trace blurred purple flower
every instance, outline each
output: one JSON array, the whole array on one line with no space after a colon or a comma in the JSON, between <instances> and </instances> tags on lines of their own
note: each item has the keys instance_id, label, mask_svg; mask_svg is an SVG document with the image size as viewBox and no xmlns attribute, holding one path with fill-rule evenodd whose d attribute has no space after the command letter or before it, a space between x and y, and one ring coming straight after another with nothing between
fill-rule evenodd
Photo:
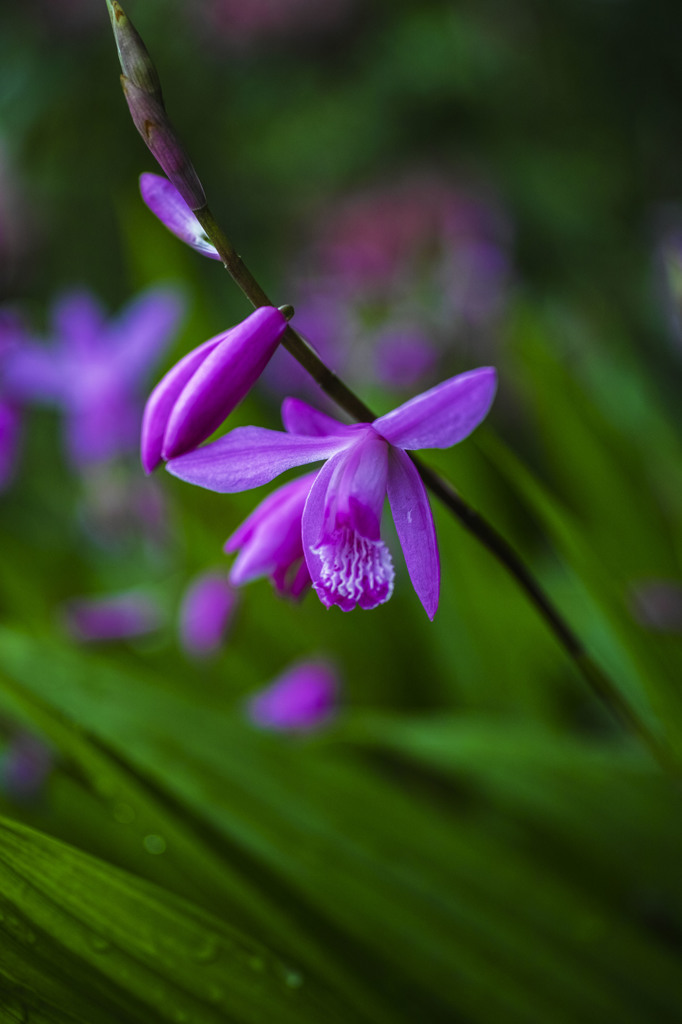
<instances>
[{"instance_id":1,"label":"blurred purple flower","mask_svg":"<svg viewBox=\"0 0 682 1024\"><path fill-rule=\"evenodd\" d=\"M639 583L631 589L630 604L633 616L642 625L656 632L682 634L682 582L666 580L653 580Z\"/></svg>"},{"instance_id":2,"label":"blurred purple flower","mask_svg":"<svg viewBox=\"0 0 682 1024\"><path fill-rule=\"evenodd\" d=\"M251 388L272 356L288 324L282 312L274 307L265 306L257 309L242 322L202 344L183 357L162 379L150 395L145 408L142 427L141 456L144 469L149 474L162 460L179 455L195 447L213 433Z\"/></svg>"},{"instance_id":3,"label":"blurred purple flower","mask_svg":"<svg viewBox=\"0 0 682 1024\"><path fill-rule=\"evenodd\" d=\"M82 497L79 510L81 525L93 541L106 547L114 547L130 542L136 544L141 540L156 548L160 547L168 540L169 530L165 493L153 478L145 477L118 461L92 465L83 475Z\"/></svg>"},{"instance_id":4,"label":"blurred purple flower","mask_svg":"<svg viewBox=\"0 0 682 1024\"><path fill-rule=\"evenodd\" d=\"M18 802L32 801L40 796L53 765L53 755L46 743L34 735L24 732L18 732L11 739L0 760L0 787L9 798Z\"/></svg>"},{"instance_id":5,"label":"blurred purple flower","mask_svg":"<svg viewBox=\"0 0 682 1024\"><path fill-rule=\"evenodd\" d=\"M132 593L125 593L93 598L79 598L68 601L62 608L63 623L68 633L75 639L82 642L103 642L138 637L155 631L161 626L163 618L158 601L147 595Z\"/></svg>"},{"instance_id":6,"label":"blurred purple flower","mask_svg":"<svg viewBox=\"0 0 682 1024\"><path fill-rule=\"evenodd\" d=\"M328 724L336 715L338 708L338 683L333 669L326 662L305 662L292 667L263 690L248 699L246 706L247 717L257 726L263 729L286 732L308 732Z\"/></svg>"},{"instance_id":7,"label":"blurred purple flower","mask_svg":"<svg viewBox=\"0 0 682 1024\"><path fill-rule=\"evenodd\" d=\"M7 368L24 336L23 326L18 316L8 310L0 310L0 491L4 490L11 482L15 469L20 438L20 415L19 406L7 380Z\"/></svg>"},{"instance_id":8,"label":"blurred purple flower","mask_svg":"<svg viewBox=\"0 0 682 1024\"><path fill-rule=\"evenodd\" d=\"M67 449L72 463L79 468L109 460L136 448L142 414L142 388L152 366L156 362L176 331L182 306L175 292L164 288L153 288L139 295L115 320L107 322L97 301L87 292L72 292L63 296L54 307L51 346L28 340L17 347L7 363L6 378L11 391L26 400L56 404L65 415Z\"/></svg>"},{"instance_id":9,"label":"blurred purple flower","mask_svg":"<svg viewBox=\"0 0 682 1024\"><path fill-rule=\"evenodd\" d=\"M305 561L301 531L304 506L317 473L310 473L289 482L276 490L261 502L225 543L225 552L240 551L230 571L230 582L236 587L264 576L269 576L278 592L293 598L301 597L311 584L310 574Z\"/></svg>"},{"instance_id":10,"label":"blurred purple flower","mask_svg":"<svg viewBox=\"0 0 682 1024\"><path fill-rule=\"evenodd\" d=\"M20 434L20 419L18 410L14 405L0 399L0 491L6 488L13 477L15 466Z\"/></svg>"},{"instance_id":11,"label":"blurred purple flower","mask_svg":"<svg viewBox=\"0 0 682 1024\"><path fill-rule=\"evenodd\" d=\"M354 0L325 0L324 4L313 0L250 0L246 3L235 0L199 0L190 6L193 19L201 33L213 44L221 44L235 50L246 49L270 40L290 40L293 35L298 39L304 36L314 36L334 28L354 5Z\"/></svg>"},{"instance_id":12,"label":"blurred purple flower","mask_svg":"<svg viewBox=\"0 0 682 1024\"><path fill-rule=\"evenodd\" d=\"M213 570L202 573L193 579L186 590L181 604L179 620L179 629L182 646L188 654L197 657L206 657L215 653L220 647L224 640L230 625L237 603L237 593L228 581L223 572Z\"/></svg>"},{"instance_id":13,"label":"blurred purple flower","mask_svg":"<svg viewBox=\"0 0 682 1024\"><path fill-rule=\"evenodd\" d=\"M287 434L259 427L239 427L214 442L167 462L167 470L181 479L221 493L235 493L265 484L289 468L327 459L312 484L302 515L302 545L314 589L324 604L349 611L358 606L369 610L391 598L394 574L390 553L380 536L381 513L387 494L411 581L429 617L433 619L438 606L440 569L434 524L424 485L407 451L424 448L447 448L466 438L487 415L494 396L497 375L492 367L483 367L449 379L372 422L346 426L297 399L286 399L281 410Z\"/></svg>"},{"instance_id":14,"label":"blurred purple flower","mask_svg":"<svg viewBox=\"0 0 682 1024\"><path fill-rule=\"evenodd\" d=\"M434 344L422 331L396 330L383 335L378 335L374 338L376 375L381 382L391 387L400 388L407 387L416 380L425 378L435 367L438 360L438 352Z\"/></svg>"},{"instance_id":15,"label":"blurred purple flower","mask_svg":"<svg viewBox=\"0 0 682 1024\"><path fill-rule=\"evenodd\" d=\"M469 194L436 173L417 173L398 181L335 199L333 205L319 213L319 226L293 274L290 288L296 297L296 326L322 353L335 370L354 383L362 383L370 375L395 388L408 388L434 380L444 371L452 373L457 360L477 359L493 350L509 288L509 229L505 218L491 201ZM309 381L295 364L283 368L281 359L264 378L273 390L309 392Z\"/></svg>"},{"instance_id":16,"label":"blurred purple flower","mask_svg":"<svg viewBox=\"0 0 682 1024\"><path fill-rule=\"evenodd\" d=\"M90 0L30 0L30 4L35 10L35 21L37 26L46 30L49 35L55 32L72 40L74 36L83 35L90 32L97 32L102 30L103 24L100 13Z\"/></svg>"}]
</instances>

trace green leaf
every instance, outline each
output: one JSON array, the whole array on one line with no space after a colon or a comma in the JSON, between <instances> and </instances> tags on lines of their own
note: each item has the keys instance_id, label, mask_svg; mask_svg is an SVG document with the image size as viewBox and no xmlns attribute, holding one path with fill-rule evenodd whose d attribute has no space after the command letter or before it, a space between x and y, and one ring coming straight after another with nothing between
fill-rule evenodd
<instances>
[{"instance_id":1,"label":"green leaf","mask_svg":"<svg viewBox=\"0 0 682 1024\"><path fill-rule=\"evenodd\" d=\"M239 862L252 884L266 892L272 903L349 972L372 985L395 1021L450 1021L455 1014L485 1024L497 1015L520 1024L600 1024L606 1019L631 1024L676 1020L679 972L675 958L654 929L625 912L621 891L608 883L590 887L574 854L547 858L508 828L492 829L484 803L478 816L452 793L444 803L420 788L419 775L396 775L349 748L294 742L257 733L240 720L202 704L200 691L190 699L112 669L99 659L1 631L0 662L5 670L107 746L137 773L140 785L165 793L228 860ZM288 947L301 963L294 944Z\"/></svg>"},{"instance_id":2,"label":"green leaf","mask_svg":"<svg viewBox=\"0 0 682 1024\"><path fill-rule=\"evenodd\" d=\"M291 1024L343 1020L336 1001L296 968L272 955L265 947L192 904L35 831L6 819L0 819L0 927L3 939L0 978L18 1006L24 1005L29 1020L37 1010L39 1020L88 1024L163 1021L179 1024L218 1024L226 1021L247 1024L270 1020Z\"/></svg>"}]
</instances>

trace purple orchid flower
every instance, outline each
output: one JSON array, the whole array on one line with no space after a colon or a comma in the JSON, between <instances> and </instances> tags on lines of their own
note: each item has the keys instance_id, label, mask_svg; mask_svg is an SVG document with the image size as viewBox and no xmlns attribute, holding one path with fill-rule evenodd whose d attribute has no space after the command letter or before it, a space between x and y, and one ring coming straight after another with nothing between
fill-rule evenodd
<instances>
[{"instance_id":1,"label":"purple orchid flower","mask_svg":"<svg viewBox=\"0 0 682 1024\"><path fill-rule=\"evenodd\" d=\"M161 461L181 454L195 447L210 436L248 392L260 375L272 356L287 326L287 319L278 308L266 306L257 309L241 323L205 342L187 354L164 377L151 394L145 408L142 427L141 456L144 469L149 474Z\"/></svg>"},{"instance_id":2,"label":"purple orchid flower","mask_svg":"<svg viewBox=\"0 0 682 1024\"><path fill-rule=\"evenodd\" d=\"M286 399L281 410L287 434L254 426L238 428L214 442L170 461L166 469L181 479L221 493L236 493L267 483L289 468L327 459L311 487L302 516L302 543L313 586L325 606L337 605L344 611L373 608L391 598L394 574L390 553L380 536L380 522L384 499L388 497L411 581L430 619L436 614L439 595L439 560L434 523L424 485L407 451L424 448L447 448L466 438L487 415L496 389L496 373L493 367L484 367L453 377L370 423L344 425L297 399Z\"/></svg>"},{"instance_id":3,"label":"purple orchid flower","mask_svg":"<svg viewBox=\"0 0 682 1024\"><path fill-rule=\"evenodd\" d=\"M291 481L278 489L261 502L226 542L224 550L229 553L239 551L230 573L230 583L238 586L269 575L277 591L292 598L301 597L312 583L305 559L301 530L303 511L316 473L311 473Z\"/></svg>"},{"instance_id":4,"label":"purple orchid flower","mask_svg":"<svg viewBox=\"0 0 682 1024\"><path fill-rule=\"evenodd\" d=\"M142 386L149 370L170 340L177 326L182 307L175 292L164 288L154 288L138 296L115 320L107 322L99 304L87 292L72 292L62 297L53 310L53 343L51 347L28 340L16 348L7 364L7 383L12 392L26 400L56 404L66 416L66 444L71 461L79 468L106 461L135 449L142 413Z\"/></svg>"},{"instance_id":5,"label":"purple orchid flower","mask_svg":"<svg viewBox=\"0 0 682 1024\"><path fill-rule=\"evenodd\" d=\"M254 724L264 729L286 732L308 732L326 724L335 716L338 703L338 683L333 669L326 662L303 662L291 668L263 690L250 698L246 704L247 715Z\"/></svg>"},{"instance_id":6,"label":"purple orchid flower","mask_svg":"<svg viewBox=\"0 0 682 1024\"><path fill-rule=\"evenodd\" d=\"M200 574L190 584L186 590L181 604L179 626L181 643L185 651L192 656L201 658L212 655L220 648L228 629L237 604L237 594L226 578L223 572L211 570Z\"/></svg>"}]
</instances>

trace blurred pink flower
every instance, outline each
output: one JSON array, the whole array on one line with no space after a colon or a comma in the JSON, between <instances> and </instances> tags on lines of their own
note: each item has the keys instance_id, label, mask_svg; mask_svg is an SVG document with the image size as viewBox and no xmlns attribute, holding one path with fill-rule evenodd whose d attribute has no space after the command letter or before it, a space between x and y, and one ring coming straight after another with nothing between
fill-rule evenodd
<instances>
[{"instance_id":1,"label":"blurred pink flower","mask_svg":"<svg viewBox=\"0 0 682 1024\"><path fill-rule=\"evenodd\" d=\"M163 616L158 602L150 595L135 593L122 593L93 598L85 597L72 599L65 603L61 609L63 624L67 631L75 640L83 642L105 642L137 637L156 631L162 624Z\"/></svg>"},{"instance_id":2,"label":"blurred pink flower","mask_svg":"<svg viewBox=\"0 0 682 1024\"><path fill-rule=\"evenodd\" d=\"M198 575L191 581L184 594L181 605L179 619L179 630L181 643L187 653L196 657L207 657L215 653L223 644L236 608L238 597L237 592L230 584L224 572L217 570L209 570Z\"/></svg>"},{"instance_id":3,"label":"blurred pink flower","mask_svg":"<svg viewBox=\"0 0 682 1024\"><path fill-rule=\"evenodd\" d=\"M667 580L652 580L640 582L630 590L630 605L633 616L640 624L651 630L663 633L682 634L682 582Z\"/></svg>"},{"instance_id":4,"label":"blurred pink flower","mask_svg":"<svg viewBox=\"0 0 682 1024\"><path fill-rule=\"evenodd\" d=\"M82 497L79 508L79 518L82 528L92 541L102 546L111 548L142 541L153 548L158 549L168 540L170 527L168 519L165 492L154 479L146 477L122 462L106 462L92 465L82 474Z\"/></svg>"},{"instance_id":5,"label":"blurred pink flower","mask_svg":"<svg viewBox=\"0 0 682 1024\"><path fill-rule=\"evenodd\" d=\"M338 710L338 683L335 672L328 663L311 661L297 664L288 670L263 690L249 698L246 703L246 714L253 724L263 729L284 732L309 732L331 723Z\"/></svg>"},{"instance_id":6,"label":"blurred pink flower","mask_svg":"<svg viewBox=\"0 0 682 1024\"><path fill-rule=\"evenodd\" d=\"M354 6L354 0L326 0L322 4L316 0L250 0L246 3L241 0L196 0L189 8L196 27L210 41L235 50L249 49L265 42L312 36L335 29Z\"/></svg>"},{"instance_id":7,"label":"blurred pink flower","mask_svg":"<svg viewBox=\"0 0 682 1024\"><path fill-rule=\"evenodd\" d=\"M20 411L16 396L8 383L6 370L24 336L23 326L18 316L7 310L0 310L0 492L6 488L12 480L16 466L20 437Z\"/></svg>"},{"instance_id":8,"label":"blurred pink flower","mask_svg":"<svg viewBox=\"0 0 682 1024\"><path fill-rule=\"evenodd\" d=\"M53 766L53 753L45 742L36 736L21 730L14 735L0 757L0 789L12 800L16 802L32 801L41 795L50 772Z\"/></svg>"},{"instance_id":9,"label":"blurred pink flower","mask_svg":"<svg viewBox=\"0 0 682 1024\"><path fill-rule=\"evenodd\" d=\"M494 203L464 190L436 173L417 173L400 180L336 199L330 207L318 212L318 226L291 281L297 329L306 336L335 370L355 384L378 378L383 384L400 389L429 383L466 361L490 355L508 296L510 278L508 221ZM297 367L277 353L266 379L273 391L309 393L308 381Z\"/></svg>"}]
</instances>

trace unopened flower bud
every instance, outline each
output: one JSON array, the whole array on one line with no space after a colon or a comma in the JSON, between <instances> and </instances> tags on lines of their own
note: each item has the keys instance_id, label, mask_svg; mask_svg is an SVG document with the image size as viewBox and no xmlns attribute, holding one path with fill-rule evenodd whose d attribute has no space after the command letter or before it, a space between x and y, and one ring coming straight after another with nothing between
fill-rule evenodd
<instances>
[{"instance_id":1,"label":"unopened flower bud","mask_svg":"<svg viewBox=\"0 0 682 1024\"><path fill-rule=\"evenodd\" d=\"M107 4L121 67L124 76L136 86L163 103L160 81L155 67L141 38L121 7L117 0L107 0Z\"/></svg>"},{"instance_id":2,"label":"unopened flower bud","mask_svg":"<svg viewBox=\"0 0 682 1024\"><path fill-rule=\"evenodd\" d=\"M206 205L206 197L203 188L194 168L184 148L179 141L162 104L155 96L144 91L124 75L120 77L124 93L134 123L147 146L178 192L191 210L198 210Z\"/></svg>"},{"instance_id":3,"label":"unopened flower bud","mask_svg":"<svg viewBox=\"0 0 682 1024\"><path fill-rule=\"evenodd\" d=\"M200 209L206 205L205 193L188 155L181 144L166 114L159 77L149 54L141 38L117 1L107 0L109 12L122 71L121 81L125 97L134 123L151 152L174 186L192 211Z\"/></svg>"},{"instance_id":4,"label":"unopened flower bud","mask_svg":"<svg viewBox=\"0 0 682 1024\"><path fill-rule=\"evenodd\" d=\"M309 732L331 723L338 711L339 703L339 686L334 668L326 662L302 662L291 668L263 690L250 697L246 703L246 714L253 724L263 729L294 733Z\"/></svg>"},{"instance_id":5,"label":"unopened flower bud","mask_svg":"<svg viewBox=\"0 0 682 1024\"><path fill-rule=\"evenodd\" d=\"M169 459L195 448L211 435L253 386L274 353L287 325L286 319L276 307L266 306L257 309L241 323L190 352L169 371L150 395L144 412L141 441L141 456L144 469L149 474L163 458Z\"/></svg>"}]
</instances>

